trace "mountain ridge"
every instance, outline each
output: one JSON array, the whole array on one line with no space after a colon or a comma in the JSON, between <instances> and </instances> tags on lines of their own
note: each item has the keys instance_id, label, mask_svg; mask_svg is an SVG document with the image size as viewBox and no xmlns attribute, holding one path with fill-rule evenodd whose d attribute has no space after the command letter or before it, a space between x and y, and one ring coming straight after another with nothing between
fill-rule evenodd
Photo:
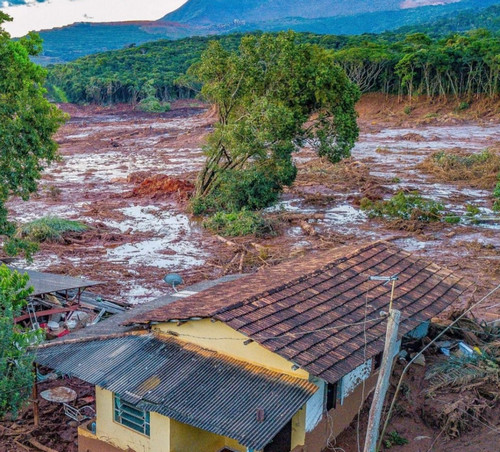
<instances>
[{"instance_id":1,"label":"mountain ridge","mask_svg":"<svg viewBox=\"0 0 500 452\"><path fill-rule=\"evenodd\" d=\"M450 14L468 9L481 10L496 4L500 4L500 0L465 0L440 6L422 6L416 9L402 9L386 11L360 13L356 15L314 18L292 17L264 20L262 15L260 22L251 22L245 19L214 23L209 17L219 14L217 6L221 6L224 0L215 0L211 3L206 0L192 0L158 21L147 22L103 23L80 23L54 30L39 32L44 41L44 50L41 58L36 59L39 63L46 64L68 61L93 53L117 49L160 39L176 39L193 36L199 36L256 31L277 31L290 29L321 34L347 34L378 33L395 29L399 27L417 25ZM200 7L210 4L214 7L206 21L198 21L199 16L206 10ZM401 0L376 0L378 5L392 6L403 3ZM246 5L257 4L262 6L264 0L240 0ZM314 0L312 4L317 5L333 0ZM285 0L270 0L276 6ZM290 0L290 5L296 5L299 0ZM284 10L283 14L294 10L290 8ZM338 0L345 5L348 0ZM365 0L359 3L369 3Z\"/></svg>"}]
</instances>

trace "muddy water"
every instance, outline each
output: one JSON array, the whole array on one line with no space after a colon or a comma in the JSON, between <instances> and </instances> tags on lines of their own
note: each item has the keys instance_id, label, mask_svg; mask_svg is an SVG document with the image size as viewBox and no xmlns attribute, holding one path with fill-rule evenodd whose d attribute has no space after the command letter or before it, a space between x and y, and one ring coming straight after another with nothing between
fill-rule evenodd
<instances>
[{"instance_id":1,"label":"muddy water","mask_svg":"<svg viewBox=\"0 0 500 452\"><path fill-rule=\"evenodd\" d=\"M175 109L167 115L143 115L122 111L96 115L78 111L60 133L62 161L46 170L39 195L26 203L16 200L9 203L13 218L21 222L48 215L77 219L106 228L126 238L117 244L98 241L69 249L44 245L32 267L42 269L61 268L56 265L71 265L73 273L94 276L96 272L104 279L119 287L118 294L132 302L144 302L167 291L161 278L168 272L181 272L203 267L214 253L213 237L188 218L183 209L172 200L158 199L135 199L127 195L134 187L129 175L139 172L185 177L190 176L201 167L204 158L201 150L202 140L211 127L203 109ZM417 189L425 196L441 202L454 212L463 213L465 203L479 205L485 214L490 214L491 193L483 190L463 189L450 184L436 184L414 167L435 150L457 148L477 152L500 141L500 125L485 127L473 124L463 126L420 127L416 130L405 128L388 128L376 132L364 131L352 153L353 158L369 166L371 173L386 179L389 191L395 192L399 188ZM437 250L448 246L454 254L463 241L498 244L498 225L454 226L452 235L449 231L412 237L386 229L382 223L367 218L350 200L357 193L334 192L335 201L325 207L309 206L292 188L271 211L281 210L304 213L323 213L323 219L310 221L314 227L362 240L401 235L396 241L400 247L434 258ZM283 235L292 241L291 248L310 245L310 241L301 228L292 225ZM296 156L297 162L303 162L315 157L307 148Z\"/></svg>"}]
</instances>

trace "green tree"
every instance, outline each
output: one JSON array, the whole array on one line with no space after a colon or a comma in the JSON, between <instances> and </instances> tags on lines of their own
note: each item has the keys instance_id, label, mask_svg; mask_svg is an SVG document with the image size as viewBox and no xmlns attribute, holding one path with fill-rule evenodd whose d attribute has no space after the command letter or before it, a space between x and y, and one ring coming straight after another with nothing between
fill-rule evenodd
<instances>
[{"instance_id":1,"label":"green tree","mask_svg":"<svg viewBox=\"0 0 500 452\"><path fill-rule=\"evenodd\" d=\"M40 341L42 337L41 330L25 331L14 324L15 317L19 316L27 303L27 298L32 291L31 287L26 287L28 280L28 274L22 275L15 271L11 271L4 265L0 265L0 419L9 413L15 416L18 410L29 397L33 380L32 366L33 362L33 354L28 353L28 347Z\"/></svg>"},{"instance_id":2,"label":"green tree","mask_svg":"<svg viewBox=\"0 0 500 452\"><path fill-rule=\"evenodd\" d=\"M276 35L248 36L243 38L238 52L226 51L219 42L212 42L202 56L201 62L191 67L190 74L196 76L203 86L201 92L204 98L214 104L218 115L218 120L204 150L207 155L207 161L198 178L196 196L193 204L197 212L212 208L226 211L262 208L274 202L284 186L293 184L297 171L292 161L292 152L307 141L321 154L336 162L348 156L358 136L358 130L354 106L359 98L359 88L347 78L344 70L334 63L331 52L309 44L299 44L293 31Z\"/></svg>"},{"instance_id":3,"label":"green tree","mask_svg":"<svg viewBox=\"0 0 500 452\"><path fill-rule=\"evenodd\" d=\"M18 196L25 200L37 190L37 183L45 166L57 159L57 146L52 137L65 119L65 115L55 106L49 103L44 97L45 91L43 87L46 71L30 61L30 56L39 54L41 47L41 40L36 34L31 34L17 41L10 40L10 35L1 28L2 23L13 19L0 11L0 235L12 237L16 227L8 220L8 213L4 203L12 196ZM11 255L24 245L11 238L6 249Z\"/></svg>"}]
</instances>

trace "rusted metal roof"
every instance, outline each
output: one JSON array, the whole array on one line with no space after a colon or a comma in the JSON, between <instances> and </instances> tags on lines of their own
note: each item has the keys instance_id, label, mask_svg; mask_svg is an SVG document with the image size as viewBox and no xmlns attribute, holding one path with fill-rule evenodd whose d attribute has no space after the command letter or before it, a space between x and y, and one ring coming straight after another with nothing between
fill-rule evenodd
<instances>
[{"instance_id":1,"label":"rusted metal roof","mask_svg":"<svg viewBox=\"0 0 500 452\"><path fill-rule=\"evenodd\" d=\"M264 448L313 394L317 387L307 381L261 368L191 344L184 343L174 338L161 338L151 335L129 335L119 338L82 341L43 347L37 350L36 362L114 392L126 401L146 410L156 412L187 424L234 439L247 447L259 450ZM264 410L264 419L261 423L257 419L257 410Z\"/></svg>"},{"instance_id":2,"label":"rusted metal roof","mask_svg":"<svg viewBox=\"0 0 500 452\"><path fill-rule=\"evenodd\" d=\"M357 249L351 247L341 248L277 266L233 282L226 283L131 319L128 323L162 322L176 319L181 320L196 317L212 318L223 322L274 352L304 368L312 374L333 383L384 349L386 318L380 316L381 311L388 311L391 286L381 281L370 281L368 277L398 275L395 293L394 307L402 312L399 337L440 313L457 300L467 286L450 271L414 256L383 240Z\"/></svg>"},{"instance_id":3,"label":"rusted metal roof","mask_svg":"<svg viewBox=\"0 0 500 452\"><path fill-rule=\"evenodd\" d=\"M28 286L34 287L33 296L74 289L84 288L104 284L100 282L88 280L61 275L41 272L8 266L9 270L15 270L22 274L27 273L29 277Z\"/></svg>"}]
</instances>

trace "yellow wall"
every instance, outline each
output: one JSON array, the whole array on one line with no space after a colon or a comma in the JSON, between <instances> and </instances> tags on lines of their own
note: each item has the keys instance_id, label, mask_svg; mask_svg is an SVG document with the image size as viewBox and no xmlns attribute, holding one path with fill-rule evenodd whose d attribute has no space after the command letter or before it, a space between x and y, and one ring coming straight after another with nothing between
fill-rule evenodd
<instances>
[{"instance_id":1,"label":"yellow wall","mask_svg":"<svg viewBox=\"0 0 500 452\"><path fill-rule=\"evenodd\" d=\"M180 334L177 339L193 343L205 348L218 351L234 358L270 369L278 372L297 377L307 379L310 375L305 371L300 369L296 370L292 370L293 363L292 363L254 342L244 346L244 341L248 338L220 321L213 322L209 319L203 319L201 320L192 320L180 325L173 322L158 324L153 327L154 330L163 333L170 331Z\"/></svg>"},{"instance_id":2,"label":"yellow wall","mask_svg":"<svg viewBox=\"0 0 500 452\"><path fill-rule=\"evenodd\" d=\"M114 421L114 408L113 393L102 388L96 387L96 434L97 438L124 450L132 449L135 452L170 452L170 419L154 412L150 412L150 437L141 434Z\"/></svg>"},{"instance_id":3,"label":"yellow wall","mask_svg":"<svg viewBox=\"0 0 500 452\"><path fill-rule=\"evenodd\" d=\"M305 433L306 415L306 405L304 405L294 416L292 419L292 425L291 446L291 450L300 445L305 445L305 437L306 431Z\"/></svg>"},{"instance_id":4,"label":"yellow wall","mask_svg":"<svg viewBox=\"0 0 500 452\"><path fill-rule=\"evenodd\" d=\"M154 412L150 412L150 437L141 434L114 421L114 408L113 393L102 388L96 387L96 438L125 451L144 452L191 452L196 451L215 452L226 446L241 452L246 452L246 448L235 440L211 433L186 424L181 423L167 417Z\"/></svg>"},{"instance_id":5,"label":"yellow wall","mask_svg":"<svg viewBox=\"0 0 500 452\"><path fill-rule=\"evenodd\" d=\"M176 421L172 419L171 421L171 452L183 452L206 451L208 452L221 450L225 445L225 441L223 437Z\"/></svg>"}]
</instances>

